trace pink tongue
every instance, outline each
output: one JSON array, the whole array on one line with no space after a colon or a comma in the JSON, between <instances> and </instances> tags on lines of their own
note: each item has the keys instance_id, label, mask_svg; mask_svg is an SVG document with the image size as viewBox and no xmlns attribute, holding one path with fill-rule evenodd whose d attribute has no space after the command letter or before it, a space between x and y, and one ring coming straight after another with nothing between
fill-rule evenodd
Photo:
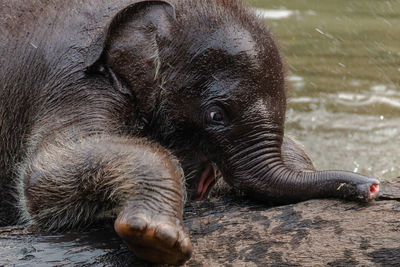
<instances>
[{"instance_id":1,"label":"pink tongue","mask_svg":"<svg viewBox=\"0 0 400 267\"><path fill-rule=\"evenodd\" d=\"M213 181L215 178L215 176L213 168L211 164L208 164L201 176L197 189L197 196L195 200L197 201L202 200L209 186Z\"/></svg>"}]
</instances>

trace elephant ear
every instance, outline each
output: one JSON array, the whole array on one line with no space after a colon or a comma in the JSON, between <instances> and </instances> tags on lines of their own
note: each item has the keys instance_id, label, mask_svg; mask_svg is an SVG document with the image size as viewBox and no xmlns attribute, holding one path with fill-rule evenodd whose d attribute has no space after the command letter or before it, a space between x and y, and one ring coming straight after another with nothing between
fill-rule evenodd
<instances>
[{"instance_id":1,"label":"elephant ear","mask_svg":"<svg viewBox=\"0 0 400 267\"><path fill-rule=\"evenodd\" d=\"M84 68L86 71L91 69L97 64L104 54L107 47L112 41L113 34L129 19L132 26L132 22L136 23L135 29L143 30L147 27L151 27L160 34L166 34L169 25L167 17L175 18L175 9L172 3L166 0L137 0L129 5L119 9L91 44L89 45L86 58L84 62Z\"/></svg>"}]
</instances>

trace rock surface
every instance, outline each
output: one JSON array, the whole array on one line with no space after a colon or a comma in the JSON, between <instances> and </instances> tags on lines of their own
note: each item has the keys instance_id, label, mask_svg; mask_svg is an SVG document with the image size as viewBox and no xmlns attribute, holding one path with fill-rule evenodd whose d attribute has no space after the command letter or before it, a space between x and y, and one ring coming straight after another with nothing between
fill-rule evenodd
<instances>
[{"instance_id":1,"label":"rock surface","mask_svg":"<svg viewBox=\"0 0 400 267\"><path fill-rule=\"evenodd\" d=\"M314 200L283 206L271 207L244 200L239 197L213 197L206 201L188 204L185 213L185 224L190 233L194 248L194 255L186 266L313 266L317 265L330 266L400 266L400 178L395 181L383 183L381 187L382 193L380 199L372 203L366 204L335 200ZM131 254L110 227L94 229L84 233L73 232L53 235L40 233L18 226L0 228L0 266L62 266L66 265L93 266L149 266Z\"/></svg>"}]
</instances>

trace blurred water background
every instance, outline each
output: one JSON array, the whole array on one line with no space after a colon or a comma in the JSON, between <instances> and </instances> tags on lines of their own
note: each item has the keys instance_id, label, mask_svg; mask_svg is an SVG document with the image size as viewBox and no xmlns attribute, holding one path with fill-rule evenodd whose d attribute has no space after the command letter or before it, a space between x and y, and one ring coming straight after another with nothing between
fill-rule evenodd
<instances>
[{"instance_id":1,"label":"blurred water background","mask_svg":"<svg viewBox=\"0 0 400 267\"><path fill-rule=\"evenodd\" d=\"M268 26L275 37L285 59L290 96L286 119L286 133L302 143L313 160L318 169L344 169L372 175L387 179L394 179L400 176L400 29L400 1L356 0L248 0L266 20Z\"/></svg>"}]
</instances>

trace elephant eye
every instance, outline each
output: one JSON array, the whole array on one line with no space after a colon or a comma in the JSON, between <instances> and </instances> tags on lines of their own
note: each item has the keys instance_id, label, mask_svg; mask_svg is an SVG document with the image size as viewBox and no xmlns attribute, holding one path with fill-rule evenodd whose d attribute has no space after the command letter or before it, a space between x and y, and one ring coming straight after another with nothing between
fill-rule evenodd
<instances>
[{"instance_id":1,"label":"elephant eye","mask_svg":"<svg viewBox=\"0 0 400 267\"><path fill-rule=\"evenodd\" d=\"M208 110L206 114L206 122L207 124L220 125L224 125L226 120L226 117L224 111L220 108L216 106L213 107L209 109Z\"/></svg>"},{"instance_id":2,"label":"elephant eye","mask_svg":"<svg viewBox=\"0 0 400 267\"><path fill-rule=\"evenodd\" d=\"M211 111L210 113L210 117L213 121L218 122L222 122L224 119L223 114L221 112L217 111Z\"/></svg>"}]
</instances>

